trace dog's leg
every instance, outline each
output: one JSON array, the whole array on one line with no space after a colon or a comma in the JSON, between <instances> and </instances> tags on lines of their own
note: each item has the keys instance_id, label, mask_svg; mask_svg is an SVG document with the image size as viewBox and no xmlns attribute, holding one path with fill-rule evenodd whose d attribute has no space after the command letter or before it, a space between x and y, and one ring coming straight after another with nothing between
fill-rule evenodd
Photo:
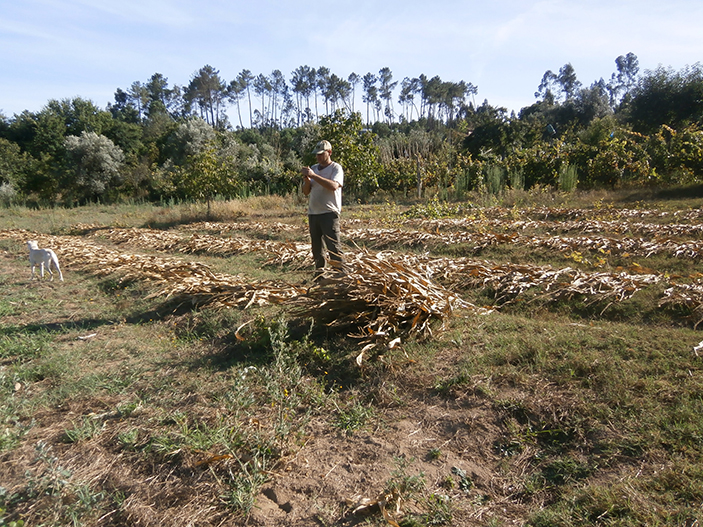
<instances>
[{"instance_id":1,"label":"dog's leg","mask_svg":"<svg viewBox=\"0 0 703 527\"><path fill-rule=\"evenodd\" d=\"M59 274L60 281L64 282L64 280L59 264L57 256L54 253L52 256L52 260L55 267Z\"/></svg>"}]
</instances>

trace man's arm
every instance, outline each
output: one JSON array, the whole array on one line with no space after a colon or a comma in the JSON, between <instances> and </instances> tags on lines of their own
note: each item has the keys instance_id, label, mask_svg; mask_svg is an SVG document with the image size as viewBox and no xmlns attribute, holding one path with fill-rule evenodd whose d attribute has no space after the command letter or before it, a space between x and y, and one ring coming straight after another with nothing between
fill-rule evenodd
<instances>
[{"instance_id":1,"label":"man's arm","mask_svg":"<svg viewBox=\"0 0 703 527\"><path fill-rule=\"evenodd\" d=\"M305 173L305 169L302 170L303 174L303 184L302 189L304 196L308 196L311 190L311 182L309 176Z\"/></svg>"},{"instance_id":2,"label":"man's arm","mask_svg":"<svg viewBox=\"0 0 703 527\"><path fill-rule=\"evenodd\" d=\"M340 183L337 181L325 178L317 174L309 167L302 168L302 173L304 177L303 192L306 196L310 193L311 180L313 180L329 191L334 191L341 187Z\"/></svg>"}]
</instances>

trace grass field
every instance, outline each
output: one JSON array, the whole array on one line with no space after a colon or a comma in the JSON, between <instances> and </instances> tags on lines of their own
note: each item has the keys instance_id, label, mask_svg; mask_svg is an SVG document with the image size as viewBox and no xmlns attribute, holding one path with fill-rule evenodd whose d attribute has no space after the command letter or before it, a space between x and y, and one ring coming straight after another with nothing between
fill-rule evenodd
<instances>
[{"instance_id":1,"label":"grass field","mask_svg":"<svg viewBox=\"0 0 703 527\"><path fill-rule=\"evenodd\" d=\"M348 274L313 283L303 203L295 199L265 198L218 204L211 219L197 206L95 205L69 210L0 209L0 525L337 526L367 525L436 526L698 526L703 518L703 368L703 273L703 200L684 195L564 194L537 192L506 197L498 204L486 200L346 206L342 222ZM57 251L66 281L31 280L26 247L29 238Z\"/></svg>"}]
</instances>

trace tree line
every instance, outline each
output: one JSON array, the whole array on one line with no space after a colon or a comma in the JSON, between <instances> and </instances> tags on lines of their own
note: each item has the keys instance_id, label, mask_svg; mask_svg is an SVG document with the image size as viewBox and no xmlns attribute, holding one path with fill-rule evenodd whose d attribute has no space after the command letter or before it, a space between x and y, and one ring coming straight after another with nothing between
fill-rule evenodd
<instances>
[{"instance_id":1,"label":"tree line","mask_svg":"<svg viewBox=\"0 0 703 527\"><path fill-rule=\"evenodd\" d=\"M452 120L468 108L468 98L477 94L477 88L472 83L443 81L437 76L430 78L423 74L415 78L403 78L398 96L399 112L395 108L393 102L397 84L389 67L381 68L377 74L369 72L362 76L352 72L345 78L332 73L327 67L312 68L306 65L293 69L288 82L280 70L274 70L270 75L256 74L245 68L231 81L224 80L213 66L205 65L194 74L187 86L169 86L167 78L157 72L146 82L136 81L126 90L119 88L115 94L115 103L109 107L113 112L129 112L132 120L139 121L156 112L166 112L174 118L197 115L218 130L253 127L267 127L288 128L319 120L321 115L329 115L340 109L355 113L357 93L362 93L367 125L380 120L388 123L407 121L425 117L429 119ZM230 123L229 108L235 112L235 123Z\"/></svg>"},{"instance_id":2,"label":"tree line","mask_svg":"<svg viewBox=\"0 0 703 527\"><path fill-rule=\"evenodd\" d=\"M630 53L615 58L615 72L584 87L571 64L544 73L535 91L535 102L516 113L475 99L479 89L469 81L452 82L424 75L395 81L389 67L362 75L338 76L325 67L301 66L292 71L288 82L278 69L265 76L243 69L233 80L226 80L209 64L196 71L186 86L169 85L168 78L157 72L144 82L136 81L127 89L117 88L112 102L104 109L83 98L52 100L39 112L25 111L10 118L0 114L0 200L45 204L73 204L93 200L143 199L147 200L224 198L259 193L291 193L298 189L300 167L311 162L309 148L322 137L333 140L336 158L346 167L350 195L365 199L380 191L415 193L426 187L457 195L476 188L498 193L506 187L521 188L544 185L566 188L626 184L686 184L700 181L703 164L703 70L698 63L678 71L663 67L640 73L638 58ZM357 93L364 106L356 108Z\"/></svg>"}]
</instances>

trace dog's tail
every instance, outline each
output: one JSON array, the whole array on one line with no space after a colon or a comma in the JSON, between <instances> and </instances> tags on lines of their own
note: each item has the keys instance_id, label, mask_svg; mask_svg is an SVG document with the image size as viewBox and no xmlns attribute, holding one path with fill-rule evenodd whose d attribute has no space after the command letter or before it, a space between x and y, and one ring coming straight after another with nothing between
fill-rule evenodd
<instances>
[{"instance_id":1,"label":"dog's tail","mask_svg":"<svg viewBox=\"0 0 703 527\"><path fill-rule=\"evenodd\" d=\"M54 266L58 272L59 274L60 281L64 281L63 275L59 265L58 259L56 254L52 250L51 255L51 262Z\"/></svg>"}]
</instances>

